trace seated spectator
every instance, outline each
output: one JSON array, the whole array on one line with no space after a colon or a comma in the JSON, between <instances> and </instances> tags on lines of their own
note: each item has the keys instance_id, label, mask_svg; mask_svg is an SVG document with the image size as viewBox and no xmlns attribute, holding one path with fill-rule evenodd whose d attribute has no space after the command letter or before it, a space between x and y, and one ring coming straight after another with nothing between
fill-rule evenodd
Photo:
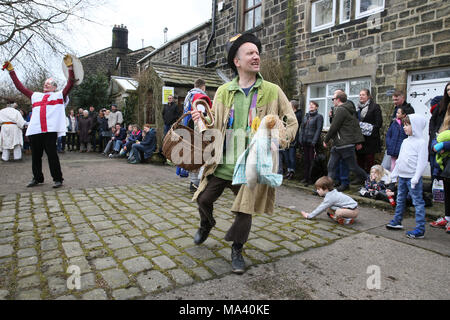
<instances>
[{"instance_id":1,"label":"seated spectator","mask_svg":"<svg viewBox=\"0 0 450 320\"><path fill-rule=\"evenodd\" d=\"M134 164L140 163L140 162L148 160L156 149L156 130L152 128L151 129L149 124L145 124L143 130L142 137L142 141L136 141L132 146L131 153L129 163Z\"/></svg>"},{"instance_id":2,"label":"seated spectator","mask_svg":"<svg viewBox=\"0 0 450 320\"><path fill-rule=\"evenodd\" d=\"M116 130L115 129L115 134L112 138L113 142L113 152L109 154L109 158L117 157L122 146L126 141L126 129L121 127L121 126L118 122L115 126Z\"/></svg>"},{"instance_id":3,"label":"seated spectator","mask_svg":"<svg viewBox=\"0 0 450 320\"><path fill-rule=\"evenodd\" d=\"M385 169L380 165L374 165L371 169L367 179L365 183L364 187L361 188L359 192L362 196L379 200L387 200L386 187L390 182L389 175Z\"/></svg>"},{"instance_id":4,"label":"seated spectator","mask_svg":"<svg viewBox=\"0 0 450 320\"><path fill-rule=\"evenodd\" d=\"M142 141L142 133L137 124L133 124L135 125L130 125L131 129L129 136L127 138L126 142L124 146L120 152L120 156L125 156L125 154L130 153L132 145L138 141Z\"/></svg>"},{"instance_id":5,"label":"seated spectator","mask_svg":"<svg viewBox=\"0 0 450 320\"><path fill-rule=\"evenodd\" d=\"M112 127L110 131L110 137L108 142L107 143L103 152L103 156L104 154L105 156L109 154L111 149L112 149L114 145L114 141L113 137L116 135L116 131L115 127Z\"/></svg>"}]
</instances>

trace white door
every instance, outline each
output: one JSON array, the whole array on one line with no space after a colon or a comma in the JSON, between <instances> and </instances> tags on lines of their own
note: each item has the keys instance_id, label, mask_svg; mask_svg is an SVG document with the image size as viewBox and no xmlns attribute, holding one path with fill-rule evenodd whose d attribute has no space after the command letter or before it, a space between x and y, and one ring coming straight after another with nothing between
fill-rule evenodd
<instances>
[{"instance_id":1,"label":"white door","mask_svg":"<svg viewBox=\"0 0 450 320\"><path fill-rule=\"evenodd\" d=\"M424 115L428 121L425 129L423 133L428 142L428 126L431 115L430 111L431 105L431 101L434 97L443 95L445 86L450 80L450 68L446 69L437 69L417 71L409 73L408 78L407 94L406 101L411 104L417 114ZM428 165L424 176L430 176L430 169Z\"/></svg>"}]
</instances>

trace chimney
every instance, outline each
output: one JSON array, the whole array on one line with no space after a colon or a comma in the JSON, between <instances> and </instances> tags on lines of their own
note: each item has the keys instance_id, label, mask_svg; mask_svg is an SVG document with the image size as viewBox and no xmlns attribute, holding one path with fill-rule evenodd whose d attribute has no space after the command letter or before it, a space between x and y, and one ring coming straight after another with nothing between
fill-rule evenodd
<instances>
[{"instance_id":1,"label":"chimney","mask_svg":"<svg viewBox=\"0 0 450 320\"><path fill-rule=\"evenodd\" d=\"M164 43L167 43L168 40L167 37L168 28L166 26L163 31L164 31Z\"/></svg>"},{"instance_id":2,"label":"chimney","mask_svg":"<svg viewBox=\"0 0 450 320\"><path fill-rule=\"evenodd\" d=\"M128 48L128 32L127 27L122 24L123 25L115 25L113 29L112 44L112 48L119 49L123 49L127 50Z\"/></svg>"}]
</instances>

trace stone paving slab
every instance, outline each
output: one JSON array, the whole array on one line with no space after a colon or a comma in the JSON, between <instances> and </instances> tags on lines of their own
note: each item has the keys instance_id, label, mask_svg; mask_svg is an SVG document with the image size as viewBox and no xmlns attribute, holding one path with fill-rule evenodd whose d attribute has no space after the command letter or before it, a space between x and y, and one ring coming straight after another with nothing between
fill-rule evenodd
<instances>
[{"instance_id":1,"label":"stone paving slab","mask_svg":"<svg viewBox=\"0 0 450 320\"><path fill-rule=\"evenodd\" d=\"M191 201L191 196L183 182L173 182L100 188L74 189L14 194L0 197L0 299L57 299L64 300L143 299L159 292L231 274L230 256L231 252L230 243L224 240L224 236L235 216L229 211L235 196L228 189L216 203L214 213L217 224L204 244L197 246L192 241L199 224L197 204ZM323 220L306 220L297 212L286 208L276 207L273 215L258 215L253 218L253 228L244 250L244 256L247 266L272 262L284 257L328 244L358 232L350 227L342 226ZM77 289L75 279L79 279L81 287Z\"/></svg>"}]
</instances>

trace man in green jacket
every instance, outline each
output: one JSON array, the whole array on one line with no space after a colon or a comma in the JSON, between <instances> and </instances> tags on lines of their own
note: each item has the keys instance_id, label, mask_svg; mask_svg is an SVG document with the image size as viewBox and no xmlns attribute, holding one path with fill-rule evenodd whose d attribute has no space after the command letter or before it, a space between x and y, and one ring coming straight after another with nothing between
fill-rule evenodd
<instances>
[{"instance_id":1,"label":"man in green jacket","mask_svg":"<svg viewBox=\"0 0 450 320\"><path fill-rule=\"evenodd\" d=\"M214 142L214 157L205 163L204 172L199 187L193 198L199 204L200 222L200 227L194 238L194 242L198 245L205 241L216 222L213 217L213 205L227 187L233 191L236 197L231 210L235 215L235 220L225 236L225 241L232 241L232 272L240 274L245 271L245 264L242 255L243 245L247 242L250 231L252 219L252 214L263 213L272 213L275 200L275 189L267 185L259 184L252 191L245 185L232 185L233 174L237 159L245 151L248 141L248 134L253 126L267 114L277 114L281 120L286 117L286 133L279 137L279 143L282 148L286 148L295 137L298 126L296 118L289 101L283 92L278 86L263 79L260 73L260 60L261 44L258 38L252 34L248 33L231 38L227 44L228 54L228 64L238 74L233 80L221 86L217 91L213 102L212 113L214 117L214 128L217 135ZM199 112L192 112L193 121L197 121L200 117Z\"/></svg>"},{"instance_id":2,"label":"man in green jacket","mask_svg":"<svg viewBox=\"0 0 450 320\"><path fill-rule=\"evenodd\" d=\"M323 144L326 149L329 140L333 139L333 146L330 151L330 158L328 164L328 176L334 180L336 169L340 159L343 159L351 171L355 172L362 185L366 179L367 174L363 169L358 166L356 159L355 145L357 150L361 149L364 138L362 134L354 105L347 100L347 95L342 90L336 90L332 100L335 107L335 112L334 117Z\"/></svg>"}]
</instances>

